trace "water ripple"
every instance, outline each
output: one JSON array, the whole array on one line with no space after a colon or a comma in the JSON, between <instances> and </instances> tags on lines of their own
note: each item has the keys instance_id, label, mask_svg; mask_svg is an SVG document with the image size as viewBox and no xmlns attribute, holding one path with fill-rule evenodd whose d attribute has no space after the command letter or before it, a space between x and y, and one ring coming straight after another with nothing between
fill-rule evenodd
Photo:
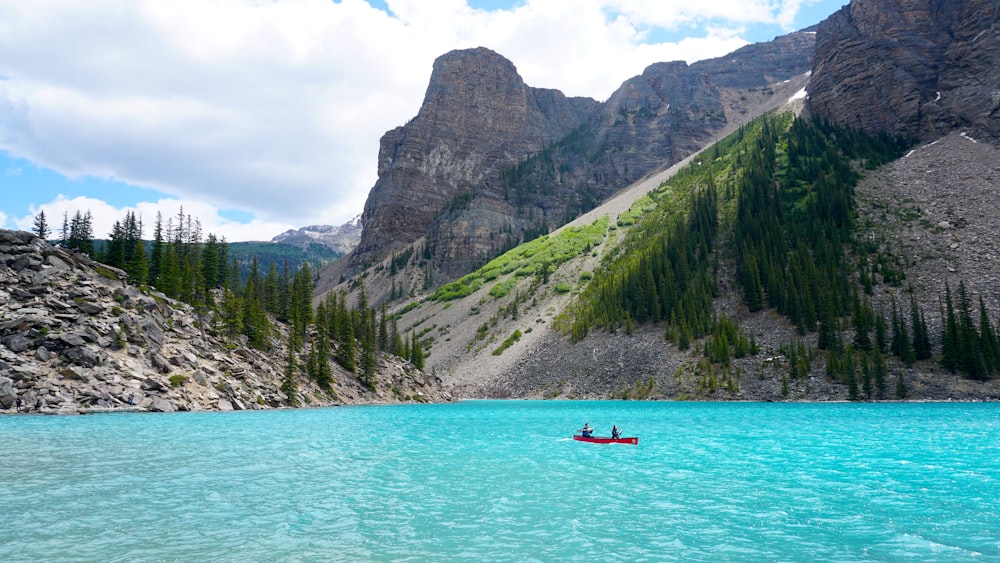
<instances>
[{"instance_id":1,"label":"water ripple","mask_svg":"<svg viewBox=\"0 0 1000 563\"><path fill-rule=\"evenodd\" d=\"M73 418L0 417L4 456L0 465L0 554L12 560L220 560L368 560L600 561L1000 560L1000 409L992 405L800 405L589 402L472 402L453 405L362 407L257 413L188 413L164 415L103 415ZM640 435L640 446L581 444L568 437L585 420L600 429L616 424Z\"/></svg>"}]
</instances>

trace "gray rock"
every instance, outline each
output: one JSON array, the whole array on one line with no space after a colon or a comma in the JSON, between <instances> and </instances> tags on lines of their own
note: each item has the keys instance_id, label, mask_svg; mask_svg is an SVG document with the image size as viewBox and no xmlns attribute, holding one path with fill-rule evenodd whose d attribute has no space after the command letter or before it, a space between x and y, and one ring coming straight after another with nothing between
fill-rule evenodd
<instances>
[{"instance_id":1,"label":"gray rock","mask_svg":"<svg viewBox=\"0 0 1000 563\"><path fill-rule=\"evenodd\" d=\"M75 347L79 347L85 345L86 341L82 335L75 333L64 333L60 335L59 334L58 339L67 346Z\"/></svg>"},{"instance_id":2,"label":"gray rock","mask_svg":"<svg viewBox=\"0 0 1000 563\"><path fill-rule=\"evenodd\" d=\"M27 269L36 270L40 269L42 262L37 256L23 255L14 260L10 267L16 271L21 271Z\"/></svg>"},{"instance_id":3,"label":"gray rock","mask_svg":"<svg viewBox=\"0 0 1000 563\"><path fill-rule=\"evenodd\" d=\"M4 345L13 352L18 353L22 352L30 348L33 344L32 340L20 334L14 334L3 339Z\"/></svg>"},{"instance_id":4,"label":"gray rock","mask_svg":"<svg viewBox=\"0 0 1000 563\"><path fill-rule=\"evenodd\" d=\"M47 306L51 309L57 310L61 311L69 309L69 304L62 301L53 297L49 297L45 302Z\"/></svg>"},{"instance_id":5,"label":"gray rock","mask_svg":"<svg viewBox=\"0 0 1000 563\"><path fill-rule=\"evenodd\" d=\"M225 399L219 399L217 406L218 410L228 412L234 410L234 406L229 400Z\"/></svg>"},{"instance_id":6,"label":"gray rock","mask_svg":"<svg viewBox=\"0 0 1000 563\"><path fill-rule=\"evenodd\" d=\"M104 311L104 307L98 303L93 302L89 301L84 301L78 304L78 308L85 313L92 315L98 314Z\"/></svg>"},{"instance_id":7,"label":"gray rock","mask_svg":"<svg viewBox=\"0 0 1000 563\"><path fill-rule=\"evenodd\" d=\"M169 373L172 369L170 362L160 354L154 353L151 357L151 362L153 367L162 373Z\"/></svg>"},{"instance_id":8,"label":"gray rock","mask_svg":"<svg viewBox=\"0 0 1000 563\"><path fill-rule=\"evenodd\" d=\"M81 366L76 365L66 367L59 370L59 374L63 376L65 379L85 382L89 382L91 379L89 374L89 370Z\"/></svg>"},{"instance_id":9,"label":"gray rock","mask_svg":"<svg viewBox=\"0 0 1000 563\"><path fill-rule=\"evenodd\" d=\"M15 405L17 396L13 386L13 381L9 378L0 376L0 408L8 409Z\"/></svg>"},{"instance_id":10,"label":"gray rock","mask_svg":"<svg viewBox=\"0 0 1000 563\"><path fill-rule=\"evenodd\" d=\"M99 364L101 360L100 355L89 347L83 346L72 348L66 352L67 358L75 364L87 367L93 367Z\"/></svg>"},{"instance_id":11,"label":"gray rock","mask_svg":"<svg viewBox=\"0 0 1000 563\"><path fill-rule=\"evenodd\" d=\"M51 360L53 356L51 352L44 346L40 346L36 351L35 355L36 359L43 362L47 362Z\"/></svg>"},{"instance_id":12,"label":"gray rock","mask_svg":"<svg viewBox=\"0 0 1000 563\"><path fill-rule=\"evenodd\" d=\"M176 412L177 408L171 401L160 397L153 397L149 406L149 410L155 412Z\"/></svg>"},{"instance_id":13,"label":"gray rock","mask_svg":"<svg viewBox=\"0 0 1000 563\"><path fill-rule=\"evenodd\" d=\"M158 345L162 345L165 339L164 333L161 327L154 319L147 317L140 323L140 328L147 339Z\"/></svg>"},{"instance_id":14,"label":"gray rock","mask_svg":"<svg viewBox=\"0 0 1000 563\"><path fill-rule=\"evenodd\" d=\"M147 390L154 391L166 391L170 387L158 379L150 377L143 380L142 384L142 388Z\"/></svg>"},{"instance_id":15,"label":"gray rock","mask_svg":"<svg viewBox=\"0 0 1000 563\"><path fill-rule=\"evenodd\" d=\"M71 266L61 258L53 253L51 253L46 256L44 264L51 266L54 270L61 271L70 270Z\"/></svg>"}]
</instances>

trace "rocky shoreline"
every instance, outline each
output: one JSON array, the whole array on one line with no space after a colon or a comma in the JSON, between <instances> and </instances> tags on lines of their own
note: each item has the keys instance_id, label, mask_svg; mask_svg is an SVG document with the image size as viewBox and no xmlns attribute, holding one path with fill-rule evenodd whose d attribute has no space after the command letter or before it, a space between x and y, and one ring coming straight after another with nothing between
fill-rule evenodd
<instances>
[{"instance_id":1,"label":"rocky shoreline","mask_svg":"<svg viewBox=\"0 0 1000 563\"><path fill-rule=\"evenodd\" d=\"M124 272L92 260L86 255L51 245L27 232L0 230L0 413L81 414L99 412L147 412L257 410L292 406L280 390L286 354L280 333L273 338L274 349L268 353L214 336L192 307L152 291L143 291L128 284ZM334 388L325 392L302 373L298 378L298 406L312 407L362 403L437 402L453 400L436 377L426 374L400 358L384 355L379 359L376 392L368 391L353 374L334 365Z\"/></svg>"}]
</instances>

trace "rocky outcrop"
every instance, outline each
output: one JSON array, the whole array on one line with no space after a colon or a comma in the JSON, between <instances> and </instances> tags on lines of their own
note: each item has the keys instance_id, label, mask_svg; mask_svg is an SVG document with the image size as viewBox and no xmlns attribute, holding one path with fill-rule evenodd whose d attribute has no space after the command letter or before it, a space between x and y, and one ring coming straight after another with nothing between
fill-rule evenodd
<instances>
[{"instance_id":1,"label":"rocky outcrop","mask_svg":"<svg viewBox=\"0 0 1000 563\"><path fill-rule=\"evenodd\" d=\"M0 412L77 413L110 410L138 410L147 411L263 409L290 405L280 388L286 355L277 336L271 354L213 336L210 317L155 292L143 292L125 282L125 272L92 261L88 256L51 246L30 233L0 230ZM361 386L354 374L335 368L335 385L330 393L320 389L302 373L298 378L298 404L316 406L348 403L448 400L437 379L414 368L411 363L385 355L379 363L375 393Z\"/></svg>"},{"instance_id":2,"label":"rocky outcrop","mask_svg":"<svg viewBox=\"0 0 1000 563\"><path fill-rule=\"evenodd\" d=\"M367 200L362 218L364 227L360 243L352 259L353 264L364 265L374 262L428 234L441 213L469 201L471 195L499 200L502 194L497 191L500 171L566 135L597 107L597 101L585 98L567 98L558 91L532 88L525 84L510 61L485 48L449 52L436 60L423 104L417 116L407 124L386 133L381 140L378 170L379 177Z\"/></svg>"},{"instance_id":3,"label":"rocky outcrop","mask_svg":"<svg viewBox=\"0 0 1000 563\"><path fill-rule=\"evenodd\" d=\"M820 24L817 30L815 60L808 105L811 112L836 122L875 133L881 132L930 139L961 128L977 138L1000 142L1000 3L990 0L855 0Z\"/></svg>"}]
</instances>

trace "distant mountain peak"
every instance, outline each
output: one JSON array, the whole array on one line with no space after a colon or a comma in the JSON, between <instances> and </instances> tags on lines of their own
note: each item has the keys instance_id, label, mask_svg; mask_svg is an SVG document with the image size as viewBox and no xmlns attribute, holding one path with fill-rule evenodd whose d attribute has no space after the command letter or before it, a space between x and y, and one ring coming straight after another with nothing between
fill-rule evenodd
<instances>
[{"instance_id":1,"label":"distant mountain peak","mask_svg":"<svg viewBox=\"0 0 1000 563\"><path fill-rule=\"evenodd\" d=\"M310 245L318 243L328 247L341 254L347 254L355 248L360 240L362 228L359 214L347 222L339 226L325 225L313 225L302 227L298 229L290 229L274 237L271 242L280 242L300 247L304 249Z\"/></svg>"}]
</instances>

